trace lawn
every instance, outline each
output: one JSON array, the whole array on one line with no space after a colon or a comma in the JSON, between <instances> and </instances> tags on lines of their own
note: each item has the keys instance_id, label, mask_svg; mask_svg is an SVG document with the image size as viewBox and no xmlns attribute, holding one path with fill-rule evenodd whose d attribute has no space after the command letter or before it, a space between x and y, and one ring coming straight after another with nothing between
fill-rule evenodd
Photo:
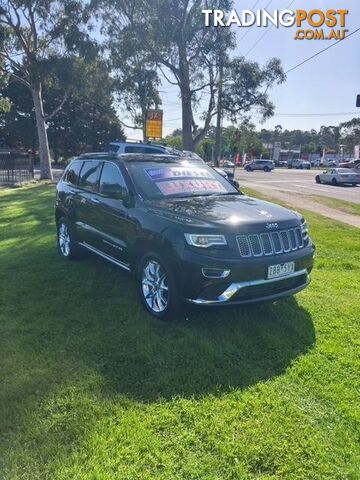
<instances>
[{"instance_id":1,"label":"lawn","mask_svg":"<svg viewBox=\"0 0 360 480\"><path fill-rule=\"evenodd\" d=\"M312 235L317 245L317 259L310 288L295 297L272 304L227 310L193 312L187 320L165 325L143 312L129 276L97 258L89 257L79 262L65 263L56 252L53 215L54 187L44 186L1 192L0 200L0 479L5 480L154 480L277 479L356 480L360 478L359 416L360 404L359 358L360 276L360 230L307 213Z\"/></svg>"},{"instance_id":2,"label":"lawn","mask_svg":"<svg viewBox=\"0 0 360 480\"><path fill-rule=\"evenodd\" d=\"M360 204L358 204L351 202L329 197L317 195L311 195L306 197L326 206L337 209L344 212L356 215L360 215ZM360 199L360 188L358 188L359 196Z\"/></svg>"}]
</instances>

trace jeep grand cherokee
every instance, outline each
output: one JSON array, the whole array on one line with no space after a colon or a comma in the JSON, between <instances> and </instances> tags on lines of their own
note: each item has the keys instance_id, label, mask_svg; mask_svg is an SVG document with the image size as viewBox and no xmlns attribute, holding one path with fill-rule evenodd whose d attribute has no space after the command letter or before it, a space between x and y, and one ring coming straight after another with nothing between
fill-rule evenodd
<instances>
[{"instance_id":1,"label":"jeep grand cherokee","mask_svg":"<svg viewBox=\"0 0 360 480\"><path fill-rule=\"evenodd\" d=\"M83 155L71 162L57 186L56 205L56 220L59 251L64 258L71 259L88 250L125 269L134 273L143 305L154 316L165 319L173 317L185 302L197 305L233 305L272 300L297 293L308 285L313 264L314 245L309 237L306 221L301 215L274 204L249 197L240 192L222 176L209 166L174 156L154 155L112 155L108 153Z\"/></svg>"}]
</instances>

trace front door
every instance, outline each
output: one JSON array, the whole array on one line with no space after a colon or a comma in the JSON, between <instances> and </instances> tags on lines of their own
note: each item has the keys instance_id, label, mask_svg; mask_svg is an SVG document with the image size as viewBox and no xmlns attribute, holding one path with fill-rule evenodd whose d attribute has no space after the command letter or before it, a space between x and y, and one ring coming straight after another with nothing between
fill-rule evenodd
<instances>
[{"instance_id":1,"label":"front door","mask_svg":"<svg viewBox=\"0 0 360 480\"><path fill-rule=\"evenodd\" d=\"M129 241L129 236L132 230L132 223L128 215L128 210L125 199L128 198L128 189L122 174L119 168L115 163L109 162L104 162L101 174L99 186L99 193L97 197L98 203L97 202L99 224L97 227L100 233L98 248L103 252L126 265L130 264L128 251Z\"/></svg>"}]
</instances>

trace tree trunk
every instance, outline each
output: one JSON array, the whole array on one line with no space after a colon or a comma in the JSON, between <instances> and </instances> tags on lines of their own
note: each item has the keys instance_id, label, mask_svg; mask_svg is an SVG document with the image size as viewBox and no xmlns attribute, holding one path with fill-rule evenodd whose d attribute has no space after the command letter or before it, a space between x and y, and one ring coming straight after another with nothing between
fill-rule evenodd
<instances>
[{"instance_id":1,"label":"tree trunk","mask_svg":"<svg viewBox=\"0 0 360 480\"><path fill-rule=\"evenodd\" d=\"M189 67L188 62L186 56L186 51L183 47L179 47L179 65L181 98L182 106L182 137L183 149L185 150L194 151L194 144L192 132L192 121L193 117L192 113L191 96L190 82Z\"/></svg>"},{"instance_id":2,"label":"tree trunk","mask_svg":"<svg viewBox=\"0 0 360 480\"><path fill-rule=\"evenodd\" d=\"M50 156L46 125L44 118L43 102L42 100L41 83L32 86L32 94L34 106L36 121L38 137L39 148L40 166L40 179L53 179L52 173Z\"/></svg>"},{"instance_id":3,"label":"tree trunk","mask_svg":"<svg viewBox=\"0 0 360 480\"><path fill-rule=\"evenodd\" d=\"M190 88L184 86L181 90L182 112L182 136L183 148L184 150L193 151L194 149L194 143L192 133L192 112L191 97Z\"/></svg>"}]
</instances>

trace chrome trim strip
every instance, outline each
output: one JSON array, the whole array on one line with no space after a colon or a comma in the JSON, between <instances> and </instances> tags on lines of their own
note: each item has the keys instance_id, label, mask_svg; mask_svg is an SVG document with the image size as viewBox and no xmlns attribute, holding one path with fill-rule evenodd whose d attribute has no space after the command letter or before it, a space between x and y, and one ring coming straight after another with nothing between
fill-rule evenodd
<instances>
[{"instance_id":1,"label":"chrome trim strip","mask_svg":"<svg viewBox=\"0 0 360 480\"><path fill-rule=\"evenodd\" d=\"M215 300L193 299L187 299L187 301L191 303L200 305L221 304L229 301L237 292L243 288L248 287L270 284L279 281L294 278L298 276L307 275L307 281L304 287L310 283L310 276L305 268L295 272L289 275L284 276L273 279L267 280L260 280L246 281L232 284Z\"/></svg>"},{"instance_id":2,"label":"chrome trim strip","mask_svg":"<svg viewBox=\"0 0 360 480\"><path fill-rule=\"evenodd\" d=\"M201 270L202 271L202 275L206 278L217 279L223 279L229 276L231 272L231 270L224 270L220 269L203 267ZM208 275L204 272L207 270L219 271L218 272L222 274L220 275Z\"/></svg>"},{"instance_id":3,"label":"chrome trim strip","mask_svg":"<svg viewBox=\"0 0 360 480\"><path fill-rule=\"evenodd\" d=\"M130 271L130 266L116 259L111 256L104 253L94 247L90 245L85 242L79 242L79 246L80 245L112 263L128 271Z\"/></svg>"}]
</instances>

